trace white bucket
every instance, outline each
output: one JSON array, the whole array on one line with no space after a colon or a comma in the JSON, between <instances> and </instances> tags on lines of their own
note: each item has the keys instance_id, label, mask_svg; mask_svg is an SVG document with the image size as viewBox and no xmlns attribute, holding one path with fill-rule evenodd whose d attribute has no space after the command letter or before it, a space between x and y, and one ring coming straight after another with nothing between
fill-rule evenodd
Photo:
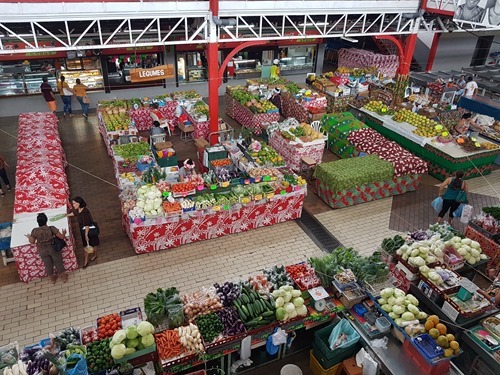
<instances>
[{"instance_id":1,"label":"white bucket","mask_svg":"<svg viewBox=\"0 0 500 375\"><path fill-rule=\"evenodd\" d=\"M297 366L293 364L287 364L281 368L280 375L302 375L303 373L301 369Z\"/></svg>"}]
</instances>

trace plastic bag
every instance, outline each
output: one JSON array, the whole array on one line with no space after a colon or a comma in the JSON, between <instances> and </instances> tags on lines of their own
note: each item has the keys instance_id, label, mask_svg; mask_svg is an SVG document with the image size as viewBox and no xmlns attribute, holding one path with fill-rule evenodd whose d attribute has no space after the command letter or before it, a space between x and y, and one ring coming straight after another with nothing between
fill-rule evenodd
<instances>
[{"instance_id":1,"label":"plastic bag","mask_svg":"<svg viewBox=\"0 0 500 375\"><path fill-rule=\"evenodd\" d=\"M466 224L471 220L473 212L473 206L469 205L465 204L467 205L464 205L460 219L460 222Z\"/></svg>"},{"instance_id":2,"label":"plastic bag","mask_svg":"<svg viewBox=\"0 0 500 375\"><path fill-rule=\"evenodd\" d=\"M458 217L459 218L461 217L463 209L465 204L462 203L453 213L453 217L456 218Z\"/></svg>"},{"instance_id":3,"label":"plastic bag","mask_svg":"<svg viewBox=\"0 0 500 375\"><path fill-rule=\"evenodd\" d=\"M443 205L443 201L442 197L438 197L432 201L431 205L436 212L439 213L442 209Z\"/></svg>"},{"instance_id":4,"label":"plastic bag","mask_svg":"<svg viewBox=\"0 0 500 375\"><path fill-rule=\"evenodd\" d=\"M183 325L184 321L184 316L183 305L181 304L173 304L175 305L171 305L167 306L166 310L168 319L168 323L169 329L173 329Z\"/></svg>"},{"instance_id":5,"label":"plastic bag","mask_svg":"<svg viewBox=\"0 0 500 375\"><path fill-rule=\"evenodd\" d=\"M286 343L288 335L287 336L287 332L280 328L279 327L273 335L272 333L272 341L273 345L277 345L278 346L282 344Z\"/></svg>"},{"instance_id":6,"label":"plastic bag","mask_svg":"<svg viewBox=\"0 0 500 375\"><path fill-rule=\"evenodd\" d=\"M348 320L342 319L333 329L328 339L330 350L334 350L338 348L342 348L346 349L351 347L359 341L360 337L358 333L354 329L351 325Z\"/></svg>"},{"instance_id":7,"label":"plastic bag","mask_svg":"<svg viewBox=\"0 0 500 375\"><path fill-rule=\"evenodd\" d=\"M376 348L380 348L387 349L387 345L389 340L387 336L384 337L379 339L377 339L371 340L371 345Z\"/></svg>"},{"instance_id":8,"label":"plastic bag","mask_svg":"<svg viewBox=\"0 0 500 375\"><path fill-rule=\"evenodd\" d=\"M84 357L84 356L77 354L72 354L66 359L66 363L65 374L70 375L87 375L88 371L87 370L87 363ZM73 362L77 361L73 368L69 368L69 364Z\"/></svg>"}]
</instances>

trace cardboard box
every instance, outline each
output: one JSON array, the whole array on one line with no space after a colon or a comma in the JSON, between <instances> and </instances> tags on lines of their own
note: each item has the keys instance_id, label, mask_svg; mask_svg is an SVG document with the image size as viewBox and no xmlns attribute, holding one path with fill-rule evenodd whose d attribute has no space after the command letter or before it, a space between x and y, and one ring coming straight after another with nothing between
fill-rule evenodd
<instances>
[{"instance_id":1,"label":"cardboard box","mask_svg":"<svg viewBox=\"0 0 500 375\"><path fill-rule=\"evenodd\" d=\"M168 148L172 148L172 143L168 141L166 142L158 142L154 144L155 151L156 150L166 150Z\"/></svg>"},{"instance_id":2,"label":"cardboard box","mask_svg":"<svg viewBox=\"0 0 500 375\"><path fill-rule=\"evenodd\" d=\"M311 122L313 121L317 121L321 120L326 113L326 110L325 112L317 113L314 114L309 112L308 114L308 118Z\"/></svg>"},{"instance_id":3,"label":"cardboard box","mask_svg":"<svg viewBox=\"0 0 500 375\"><path fill-rule=\"evenodd\" d=\"M195 144L198 149L203 149L209 146L210 145L208 141L202 138L196 138L194 141Z\"/></svg>"}]
</instances>

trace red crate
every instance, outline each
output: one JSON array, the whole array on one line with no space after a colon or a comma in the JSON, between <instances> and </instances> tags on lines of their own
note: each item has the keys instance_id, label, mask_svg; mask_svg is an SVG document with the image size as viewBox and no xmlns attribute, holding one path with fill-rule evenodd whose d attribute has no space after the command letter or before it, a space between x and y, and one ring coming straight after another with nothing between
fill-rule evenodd
<instances>
[{"instance_id":1,"label":"red crate","mask_svg":"<svg viewBox=\"0 0 500 375\"><path fill-rule=\"evenodd\" d=\"M407 355L411 358L419 369L418 373L422 375L440 375L448 373L450 368L450 359L444 359L440 361L433 365L429 364L427 361L418 351L413 345L410 340L406 340L403 344L403 349Z\"/></svg>"}]
</instances>

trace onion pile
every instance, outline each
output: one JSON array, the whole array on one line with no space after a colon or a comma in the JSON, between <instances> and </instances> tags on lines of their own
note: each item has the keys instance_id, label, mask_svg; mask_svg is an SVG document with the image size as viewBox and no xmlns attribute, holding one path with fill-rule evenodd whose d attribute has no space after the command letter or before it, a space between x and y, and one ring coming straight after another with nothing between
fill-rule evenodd
<instances>
[{"instance_id":1,"label":"onion pile","mask_svg":"<svg viewBox=\"0 0 500 375\"><path fill-rule=\"evenodd\" d=\"M215 292L215 288L210 288L208 289L204 289L201 291L196 291L192 293L184 295L182 298L184 306L184 313L191 324L197 316L202 315L217 311L223 308L223 306Z\"/></svg>"}]
</instances>

